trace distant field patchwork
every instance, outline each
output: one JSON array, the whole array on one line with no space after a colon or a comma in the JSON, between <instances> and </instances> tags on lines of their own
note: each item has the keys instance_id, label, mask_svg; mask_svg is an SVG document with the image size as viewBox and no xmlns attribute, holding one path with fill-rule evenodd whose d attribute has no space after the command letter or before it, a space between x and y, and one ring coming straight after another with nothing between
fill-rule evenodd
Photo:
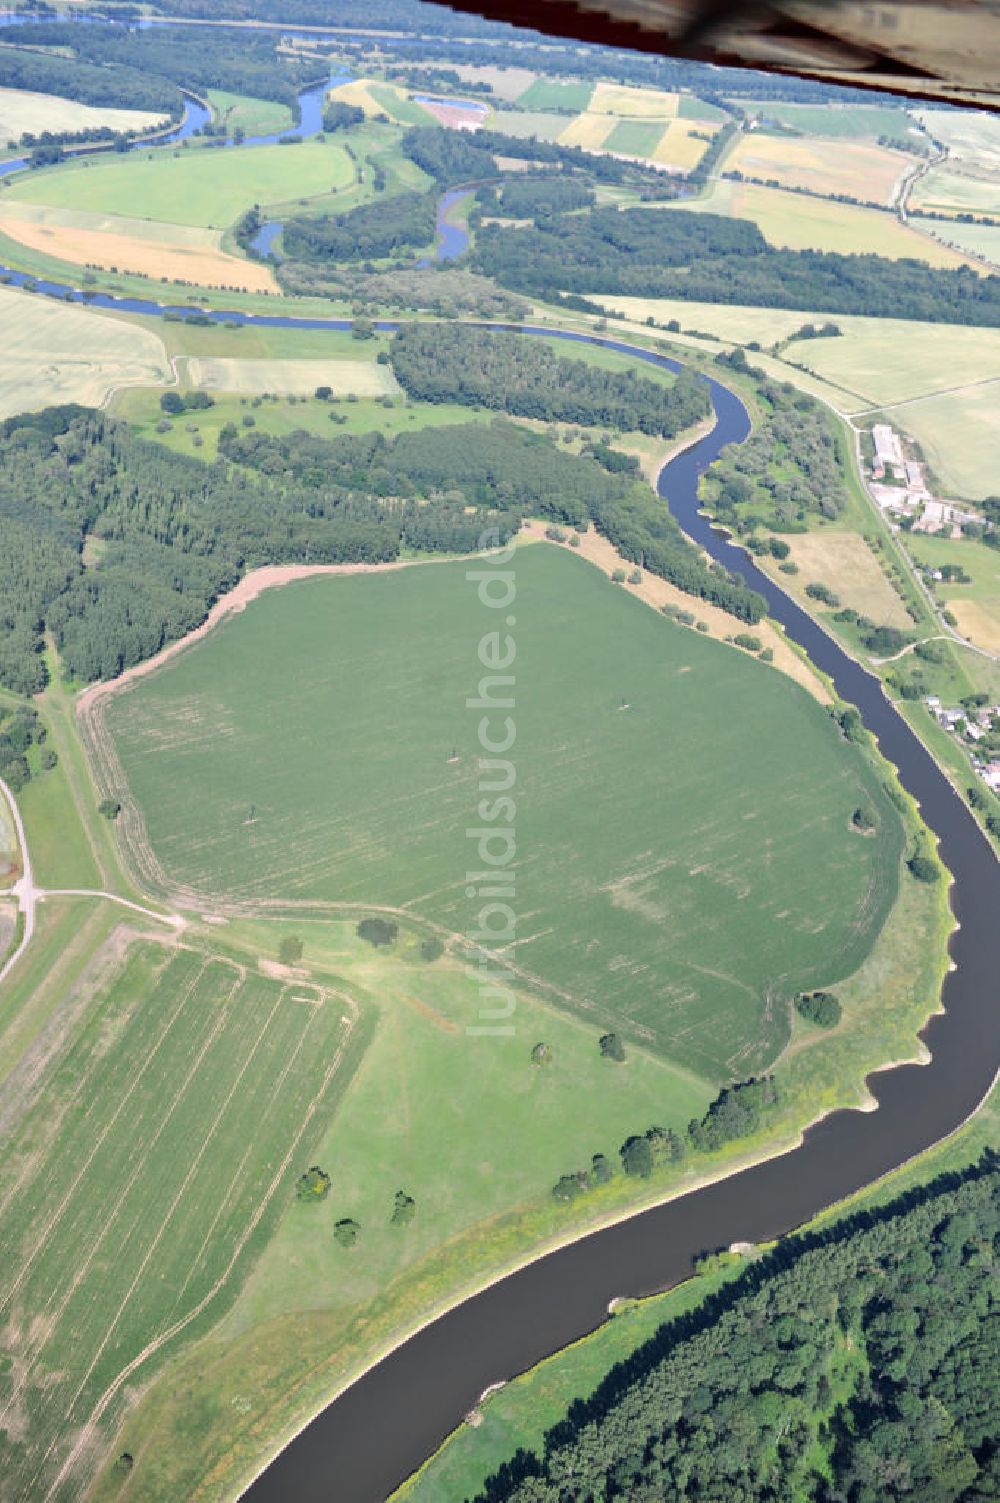
<instances>
[{"instance_id":1,"label":"distant field patchwork","mask_svg":"<svg viewBox=\"0 0 1000 1503\"><path fill-rule=\"evenodd\" d=\"M78 1499L96 1453L109 1445L126 1399L202 1313L217 1319L251 1248L259 1245L293 1194L295 1181L328 1120L350 1027L342 1002L313 985L272 981L194 951L135 942L92 1003L85 1026L46 1082L45 1096L13 1127L0 1169L0 1253L6 1273L0 1297L0 1473L10 1498Z\"/></svg>"},{"instance_id":2,"label":"distant field patchwork","mask_svg":"<svg viewBox=\"0 0 1000 1503\"><path fill-rule=\"evenodd\" d=\"M682 1064L714 1077L761 1068L787 1039L789 994L800 986L829 983L853 970L867 952L895 895L901 832L878 779L817 703L774 671L667 622L571 554L534 544L517 553L516 798L517 963L567 1005L597 1020L612 1019ZM465 893L467 877L485 861L464 832L484 820L477 753L478 712L465 707L481 676L475 644L495 626L460 564L428 564L372 576L309 581L265 595L190 651L109 701L105 723L167 880L204 892L406 906L452 930L465 932L476 912ZM883 836L866 841L850 831L850 812L861 803L876 809Z\"/></svg>"},{"instance_id":3,"label":"distant field patchwork","mask_svg":"<svg viewBox=\"0 0 1000 1503\"><path fill-rule=\"evenodd\" d=\"M99 405L113 385L157 385L169 379L170 371L162 341L154 332L114 317L0 288L0 326L4 330L0 353L0 417L64 402Z\"/></svg>"}]
</instances>

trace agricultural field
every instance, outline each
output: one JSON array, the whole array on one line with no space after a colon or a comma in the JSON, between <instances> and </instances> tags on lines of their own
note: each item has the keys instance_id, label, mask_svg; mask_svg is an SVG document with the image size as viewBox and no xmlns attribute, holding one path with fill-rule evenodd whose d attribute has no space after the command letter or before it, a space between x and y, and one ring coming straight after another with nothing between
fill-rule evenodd
<instances>
[{"instance_id":1,"label":"agricultural field","mask_svg":"<svg viewBox=\"0 0 1000 1503\"><path fill-rule=\"evenodd\" d=\"M627 118L669 119L677 115L679 96L674 92L608 83L600 80L594 87L593 94L587 107L591 113L604 113Z\"/></svg>"},{"instance_id":2,"label":"agricultural field","mask_svg":"<svg viewBox=\"0 0 1000 1503\"><path fill-rule=\"evenodd\" d=\"M594 85L588 82L563 82L557 79L536 78L525 91L517 96L518 108L529 111L554 111L566 114L577 114L587 110L591 96L594 92Z\"/></svg>"},{"instance_id":3,"label":"agricultural field","mask_svg":"<svg viewBox=\"0 0 1000 1503\"><path fill-rule=\"evenodd\" d=\"M505 134L521 138L536 138L541 141L563 140L563 144L573 144L566 139L567 119L557 114L539 111L531 112L518 109L498 112L493 121L493 126ZM524 164L519 160L515 170L523 170Z\"/></svg>"},{"instance_id":4,"label":"agricultural field","mask_svg":"<svg viewBox=\"0 0 1000 1503\"><path fill-rule=\"evenodd\" d=\"M78 266L98 267L156 279L260 292L281 293L271 269L221 250L221 230L137 219L125 216L15 202L0 199L0 230L21 246Z\"/></svg>"},{"instance_id":5,"label":"agricultural field","mask_svg":"<svg viewBox=\"0 0 1000 1503\"><path fill-rule=\"evenodd\" d=\"M722 125L728 118L725 112L717 106L692 94L682 93L678 97L678 117L684 120Z\"/></svg>"},{"instance_id":6,"label":"agricultural field","mask_svg":"<svg viewBox=\"0 0 1000 1503\"><path fill-rule=\"evenodd\" d=\"M840 338L795 341L784 348L786 358L801 364L822 378L859 394L859 407L907 403L926 394L946 391L959 383L970 386L1000 378L1000 330L871 318L837 314L832 319L843 332Z\"/></svg>"},{"instance_id":7,"label":"agricultural field","mask_svg":"<svg viewBox=\"0 0 1000 1503\"><path fill-rule=\"evenodd\" d=\"M559 144L569 146L577 146L583 149L596 151L603 148L608 137L615 128L616 123L614 117L605 114L583 113L568 122L557 137Z\"/></svg>"},{"instance_id":8,"label":"agricultural field","mask_svg":"<svg viewBox=\"0 0 1000 1503\"><path fill-rule=\"evenodd\" d=\"M188 360L185 373L187 381L192 387L213 391L254 395L270 392L281 394L312 395L319 385L329 385L337 398L349 396L366 397L399 395L401 391L390 368L365 359L289 360L265 360L234 357L192 357Z\"/></svg>"},{"instance_id":9,"label":"agricultural field","mask_svg":"<svg viewBox=\"0 0 1000 1503\"><path fill-rule=\"evenodd\" d=\"M944 221L916 218L909 221L914 228L970 255L1000 267L1000 226L984 226L961 223L955 220Z\"/></svg>"},{"instance_id":10,"label":"agricultural field","mask_svg":"<svg viewBox=\"0 0 1000 1503\"><path fill-rule=\"evenodd\" d=\"M770 101L751 102L740 100L739 105L749 113L755 111L761 118L784 125L805 135L847 139L876 139L880 136L899 138L910 132L920 139L922 135L904 108L864 105L821 105L799 104ZM933 112L936 121L939 117L938 112Z\"/></svg>"},{"instance_id":11,"label":"agricultural field","mask_svg":"<svg viewBox=\"0 0 1000 1503\"><path fill-rule=\"evenodd\" d=\"M537 77L529 69L516 66L494 66L478 64L449 64L465 82L487 83L496 98L511 103L518 101Z\"/></svg>"},{"instance_id":12,"label":"agricultural field","mask_svg":"<svg viewBox=\"0 0 1000 1503\"><path fill-rule=\"evenodd\" d=\"M912 401L887 412L889 420L912 436L920 446L937 483L948 496L976 500L996 493L998 470L1000 466L1000 378L984 383L971 385Z\"/></svg>"},{"instance_id":13,"label":"agricultural field","mask_svg":"<svg viewBox=\"0 0 1000 1503\"><path fill-rule=\"evenodd\" d=\"M5 1482L18 1496L77 1497L96 1448L109 1444L130 1385L147 1378L171 1343L219 1314L232 1297L234 1280L290 1201L294 1182L330 1115L354 1018L342 998L308 982L268 980L231 961L144 940L108 953L104 985L95 988L86 1016L47 1078L45 1096L17 1115L19 1073L6 1082L15 1111L2 1170L0 1250L11 1274L0 1297L4 1359L0 1367L0 1451Z\"/></svg>"},{"instance_id":14,"label":"agricultural field","mask_svg":"<svg viewBox=\"0 0 1000 1503\"><path fill-rule=\"evenodd\" d=\"M98 313L0 287L0 322L6 330L0 356L0 417L64 402L100 405L112 388L127 385L149 385L169 380L170 372L162 340L152 332Z\"/></svg>"},{"instance_id":15,"label":"agricultural field","mask_svg":"<svg viewBox=\"0 0 1000 1503\"><path fill-rule=\"evenodd\" d=\"M833 202L756 185L714 180L706 193L669 207L668 212L705 211L728 214L754 221L771 245L796 249L812 249L852 254L874 253L894 259L908 257L926 261L931 265L951 268L969 263L964 256L906 228L890 212Z\"/></svg>"},{"instance_id":16,"label":"agricultural field","mask_svg":"<svg viewBox=\"0 0 1000 1503\"><path fill-rule=\"evenodd\" d=\"M786 187L806 189L819 195L832 196L844 194L888 204L892 201L901 176L914 165L912 157L862 141L848 141L842 138L804 140L755 132L742 136L727 158L726 168L741 171L745 176L774 180Z\"/></svg>"},{"instance_id":17,"label":"agricultural field","mask_svg":"<svg viewBox=\"0 0 1000 1503\"><path fill-rule=\"evenodd\" d=\"M17 142L23 134L78 132L106 127L116 131L136 131L153 130L165 122L166 117L148 112L121 109L92 107L71 99L19 89L0 88L0 145L12 140Z\"/></svg>"},{"instance_id":18,"label":"agricultural field","mask_svg":"<svg viewBox=\"0 0 1000 1503\"><path fill-rule=\"evenodd\" d=\"M747 1073L771 1060L787 1036L786 996L801 985L835 980L861 963L895 895L898 824L868 763L843 745L829 717L797 687L739 654L670 626L582 561L535 544L518 555L518 786L526 790L518 814L518 902L531 921L515 952L520 973L596 1022L616 1018L635 1036L703 1074ZM166 882L198 891L402 906L455 931L470 922L464 875L475 856L462 832L476 807L475 721L464 704L476 681L474 642L486 627L463 566L435 563L362 577L311 581L264 595L199 646L106 702L106 726L128 787L144 817L151 850L132 855L163 870ZM878 809L885 837L872 843L851 834L850 811L863 801ZM779 920L788 944L780 972L775 970L772 931ZM624 668L619 643L627 635L633 648ZM749 747L758 748L751 780L745 761ZM781 748L798 748L794 771ZM428 716L428 692L440 709Z\"/></svg>"},{"instance_id":19,"label":"agricultural field","mask_svg":"<svg viewBox=\"0 0 1000 1503\"><path fill-rule=\"evenodd\" d=\"M971 579L971 583L961 584L950 581L938 581L936 592L958 619L959 630L975 644L993 653L1000 653L1000 552L970 539L953 540L912 532L905 540L906 549L917 562L935 569L948 565L958 565Z\"/></svg>"},{"instance_id":20,"label":"agricultural field","mask_svg":"<svg viewBox=\"0 0 1000 1503\"><path fill-rule=\"evenodd\" d=\"M679 118L670 122L652 153L652 161L688 170L698 165L710 142L703 138L713 136L718 128L713 122Z\"/></svg>"},{"instance_id":21,"label":"agricultural field","mask_svg":"<svg viewBox=\"0 0 1000 1503\"><path fill-rule=\"evenodd\" d=\"M651 158L658 147L665 130L665 123L660 120L637 119L629 120L622 119L617 121L602 143L603 150L630 156Z\"/></svg>"},{"instance_id":22,"label":"agricultural field","mask_svg":"<svg viewBox=\"0 0 1000 1503\"><path fill-rule=\"evenodd\" d=\"M934 167L917 181L910 197L912 208L953 215L964 213L1000 217L1000 182L983 177L976 177L952 168L947 163L940 167Z\"/></svg>"},{"instance_id":23,"label":"agricultural field","mask_svg":"<svg viewBox=\"0 0 1000 1503\"><path fill-rule=\"evenodd\" d=\"M245 151L237 148L169 153L161 151L135 152L122 159L112 155L77 161L17 179L4 195L8 203L46 204L52 207L127 215L136 218L221 229L230 225L253 203L271 204L326 193L348 185L354 178L354 166L340 145L310 140L293 146L260 147Z\"/></svg>"},{"instance_id":24,"label":"agricultural field","mask_svg":"<svg viewBox=\"0 0 1000 1503\"><path fill-rule=\"evenodd\" d=\"M919 108L912 111L930 135L944 144L952 161L965 167L972 173L979 172L986 176L1000 169L1000 123L994 115L988 112L947 107L943 108Z\"/></svg>"},{"instance_id":25,"label":"agricultural field","mask_svg":"<svg viewBox=\"0 0 1000 1503\"><path fill-rule=\"evenodd\" d=\"M428 125L437 123L433 115L416 102L406 91L394 85L383 83L371 83L366 87L378 110L397 123L408 126L413 125Z\"/></svg>"},{"instance_id":26,"label":"agricultural field","mask_svg":"<svg viewBox=\"0 0 1000 1503\"><path fill-rule=\"evenodd\" d=\"M252 136L278 134L292 127L295 121L291 107L274 100L267 100L234 94L218 89L208 90L208 101L212 108L215 122L224 127L230 138L238 128L248 137Z\"/></svg>"}]
</instances>

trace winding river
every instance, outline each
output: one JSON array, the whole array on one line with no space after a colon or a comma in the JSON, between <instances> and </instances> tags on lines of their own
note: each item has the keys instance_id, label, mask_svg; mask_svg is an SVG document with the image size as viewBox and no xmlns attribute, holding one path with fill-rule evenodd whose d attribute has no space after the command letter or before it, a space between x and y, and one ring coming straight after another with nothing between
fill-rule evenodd
<instances>
[{"instance_id":1,"label":"winding river","mask_svg":"<svg viewBox=\"0 0 1000 1503\"><path fill-rule=\"evenodd\" d=\"M601 1323L612 1297L659 1291L687 1276L698 1253L734 1242L770 1240L889 1171L951 1132L977 1107L993 1082L1000 1060L1000 865L967 807L872 676L698 512L698 479L726 444L743 441L751 429L744 403L721 382L709 379L716 420L712 430L661 472L659 491L686 534L765 596L772 616L833 680L841 697L854 703L938 838L942 857L953 874L952 903L959 926L950 942L954 966L943 985L943 1009L923 1031L931 1062L888 1069L870 1078L877 1112L839 1111L816 1124L793 1150L540 1258L430 1323L345 1391L288 1446L244 1495L253 1503L308 1503L335 1495L339 1503L379 1503L434 1450L488 1386L518 1373ZM192 307L93 293L0 268L5 280L68 301L152 316L192 316ZM344 330L346 321L212 310L199 315L210 321L273 327ZM640 360L679 370L677 362L619 341L562 330L559 339L603 344ZM203 124L191 99L184 123L161 144L180 139ZM308 134L312 119L301 105L297 133ZM553 337L554 330L527 326L524 335ZM465 242L452 239L445 253L460 254Z\"/></svg>"}]
</instances>

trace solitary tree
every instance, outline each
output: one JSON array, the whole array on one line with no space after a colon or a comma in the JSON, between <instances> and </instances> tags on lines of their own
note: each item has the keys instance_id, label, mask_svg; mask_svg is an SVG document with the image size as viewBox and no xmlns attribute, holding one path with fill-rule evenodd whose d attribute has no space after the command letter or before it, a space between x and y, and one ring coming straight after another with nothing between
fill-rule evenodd
<instances>
[{"instance_id":1,"label":"solitary tree","mask_svg":"<svg viewBox=\"0 0 1000 1503\"><path fill-rule=\"evenodd\" d=\"M359 1224L351 1218L343 1218L336 1223L334 1229L334 1236L339 1245L346 1248L352 1248L357 1241L361 1229Z\"/></svg>"},{"instance_id":2,"label":"solitary tree","mask_svg":"<svg viewBox=\"0 0 1000 1503\"><path fill-rule=\"evenodd\" d=\"M307 1203L320 1201L326 1198L329 1193L331 1186L330 1176L318 1166L313 1165L298 1180L296 1190L297 1199Z\"/></svg>"},{"instance_id":3,"label":"solitary tree","mask_svg":"<svg viewBox=\"0 0 1000 1503\"><path fill-rule=\"evenodd\" d=\"M624 1046L620 1037L617 1033L612 1032L604 1035L600 1038L599 1044L601 1055L606 1058L622 1063L626 1058Z\"/></svg>"},{"instance_id":4,"label":"solitary tree","mask_svg":"<svg viewBox=\"0 0 1000 1503\"><path fill-rule=\"evenodd\" d=\"M395 1193L393 1210L390 1222L391 1226L403 1227L409 1224L415 1215L416 1207L415 1199L401 1189Z\"/></svg>"},{"instance_id":5,"label":"solitary tree","mask_svg":"<svg viewBox=\"0 0 1000 1503\"><path fill-rule=\"evenodd\" d=\"M375 947L387 947L395 941L398 933L398 926L395 921L390 920L380 917L374 917L362 920L358 923L356 931L359 937L367 941Z\"/></svg>"},{"instance_id":6,"label":"solitary tree","mask_svg":"<svg viewBox=\"0 0 1000 1503\"><path fill-rule=\"evenodd\" d=\"M295 936L285 936L281 941L279 947L279 958L282 964L293 965L301 959L303 952L303 943L301 939Z\"/></svg>"}]
</instances>

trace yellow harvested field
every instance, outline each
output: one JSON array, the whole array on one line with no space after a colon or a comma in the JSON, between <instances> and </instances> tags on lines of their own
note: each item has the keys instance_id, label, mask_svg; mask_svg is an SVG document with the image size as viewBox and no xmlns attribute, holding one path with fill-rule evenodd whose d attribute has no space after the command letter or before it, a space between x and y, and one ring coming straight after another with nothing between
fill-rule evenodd
<instances>
[{"instance_id":1,"label":"yellow harvested field","mask_svg":"<svg viewBox=\"0 0 1000 1503\"><path fill-rule=\"evenodd\" d=\"M649 118L653 119L676 117L678 108L678 93L603 82L597 82L589 106L589 112L629 118Z\"/></svg>"},{"instance_id":2,"label":"yellow harvested field","mask_svg":"<svg viewBox=\"0 0 1000 1503\"><path fill-rule=\"evenodd\" d=\"M595 150L599 149L615 127L616 122L613 116L606 114L596 114L585 112L575 117L557 138L559 144L579 147L586 150Z\"/></svg>"},{"instance_id":3,"label":"yellow harvested field","mask_svg":"<svg viewBox=\"0 0 1000 1503\"><path fill-rule=\"evenodd\" d=\"M669 123L652 155L652 161L684 169L691 169L697 165L709 144L703 137L714 135L718 128L714 123L674 119Z\"/></svg>"},{"instance_id":4,"label":"yellow harvested field","mask_svg":"<svg viewBox=\"0 0 1000 1503\"><path fill-rule=\"evenodd\" d=\"M353 80L348 83L340 85L330 91L328 98L363 109L367 116L382 115L386 112L370 93L368 80Z\"/></svg>"},{"instance_id":5,"label":"yellow harvested field","mask_svg":"<svg viewBox=\"0 0 1000 1503\"><path fill-rule=\"evenodd\" d=\"M904 172L913 165L914 159L906 154L864 142L839 139L803 139L771 136L756 132L742 136L727 161L727 168L738 170L748 176L775 180L789 187L802 188L826 195L846 194L886 204L891 202L896 186Z\"/></svg>"},{"instance_id":6,"label":"yellow harvested field","mask_svg":"<svg viewBox=\"0 0 1000 1503\"><path fill-rule=\"evenodd\" d=\"M776 574L783 587L804 598L805 586L811 582L823 582L840 598L842 605L850 607L878 623L908 629L912 623L900 598L884 574L874 554L859 534L825 527L805 534L785 536L791 550L790 557L799 567L799 575L790 577Z\"/></svg>"},{"instance_id":7,"label":"yellow harvested field","mask_svg":"<svg viewBox=\"0 0 1000 1503\"><path fill-rule=\"evenodd\" d=\"M169 381L171 373L164 345L155 333L126 320L5 288L0 288L0 417L66 402L100 405L113 387L128 385L156 385Z\"/></svg>"},{"instance_id":8,"label":"yellow harvested field","mask_svg":"<svg viewBox=\"0 0 1000 1503\"><path fill-rule=\"evenodd\" d=\"M995 613L979 602L971 599L958 600L953 598L947 601L947 605L957 619L959 631L972 642L990 652L1000 653L1000 622Z\"/></svg>"},{"instance_id":9,"label":"yellow harvested field","mask_svg":"<svg viewBox=\"0 0 1000 1503\"><path fill-rule=\"evenodd\" d=\"M63 225L49 224L4 215L0 223L6 235L29 248L81 266L94 266L152 278L235 290L279 292L272 269L207 246L186 246L169 240L127 235Z\"/></svg>"},{"instance_id":10,"label":"yellow harvested field","mask_svg":"<svg viewBox=\"0 0 1000 1503\"><path fill-rule=\"evenodd\" d=\"M115 131L152 131L165 122L166 117L155 113L123 109L91 107L62 97L23 90L2 88L0 92L0 142L19 138L26 132L37 134L47 131L55 133L74 132L107 127Z\"/></svg>"},{"instance_id":11,"label":"yellow harvested field","mask_svg":"<svg viewBox=\"0 0 1000 1503\"><path fill-rule=\"evenodd\" d=\"M253 395L267 393L311 395L319 385L328 385L335 396L375 397L399 394L400 390L389 366L378 365L374 360L323 359L257 359L190 357L186 364L185 375L189 385L217 391Z\"/></svg>"}]
</instances>

